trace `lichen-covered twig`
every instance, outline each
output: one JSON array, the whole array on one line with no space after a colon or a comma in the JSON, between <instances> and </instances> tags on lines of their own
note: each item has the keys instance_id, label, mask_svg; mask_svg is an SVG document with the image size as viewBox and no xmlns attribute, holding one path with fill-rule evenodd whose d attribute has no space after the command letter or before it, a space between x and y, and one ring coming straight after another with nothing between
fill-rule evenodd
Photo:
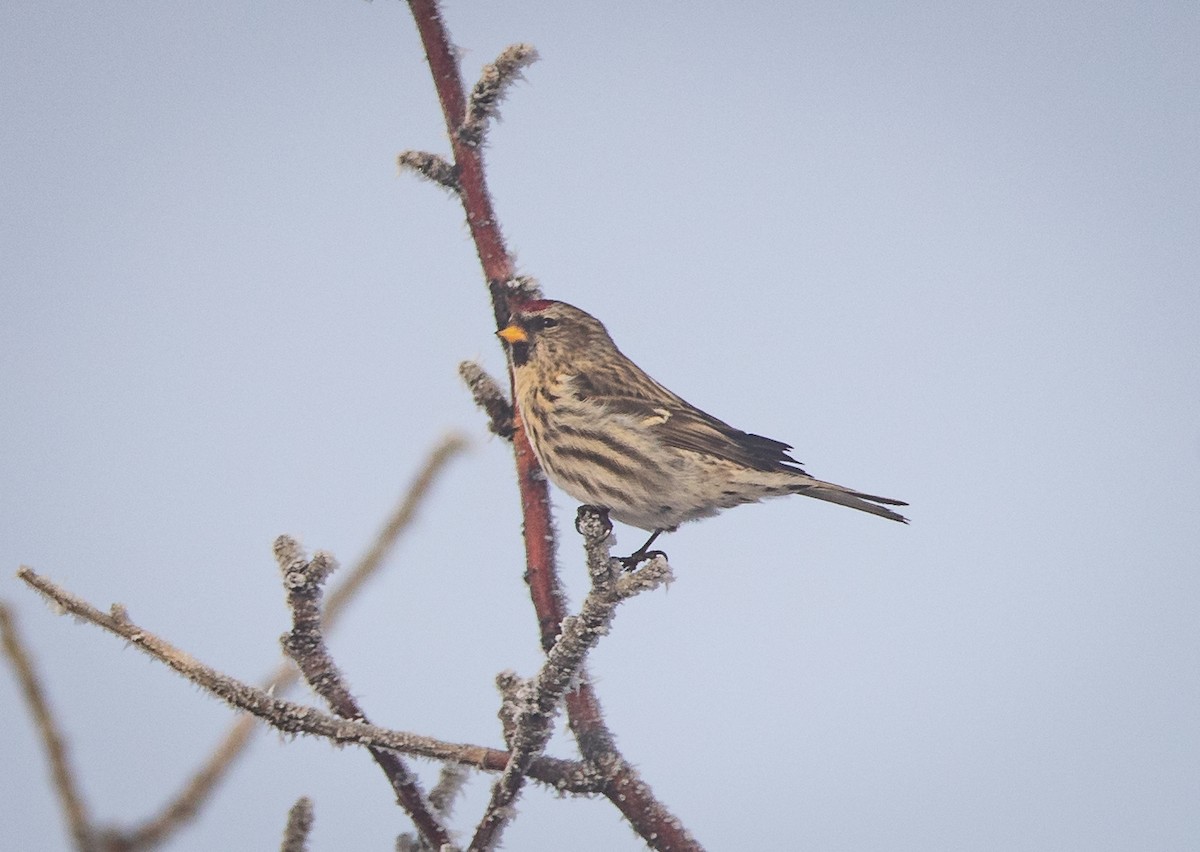
<instances>
[{"instance_id":1,"label":"lichen-covered twig","mask_svg":"<svg viewBox=\"0 0 1200 852\"><path fill-rule=\"evenodd\" d=\"M526 301L543 298L542 290L539 281L532 275L515 275L505 283L505 289L510 300Z\"/></svg>"},{"instance_id":2,"label":"lichen-covered twig","mask_svg":"<svg viewBox=\"0 0 1200 852\"><path fill-rule=\"evenodd\" d=\"M592 587L578 615L564 620L558 637L538 674L528 687L513 726L510 760L500 778L496 781L488 807L477 828L469 849L481 852L494 849L505 826L513 815L512 806L520 792L529 765L543 750L551 735L559 704L581 673L586 655L609 630L617 605L629 597L656 588L671 578L670 570L664 558L656 558L636 572L623 572L620 560L610 559L611 527L596 509L582 507L578 524L589 552L589 565Z\"/></svg>"},{"instance_id":3,"label":"lichen-covered twig","mask_svg":"<svg viewBox=\"0 0 1200 852\"><path fill-rule=\"evenodd\" d=\"M466 782L471 775L466 767L454 764L444 764L441 769L438 781L429 793L428 799L435 812L447 821L451 815L455 799L462 793ZM444 850L431 850L429 846L411 833L404 833L397 838L396 848L397 852L444 852Z\"/></svg>"},{"instance_id":4,"label":"lichen-covered twig","mask_svg":"<svg viewBox=\"0 0 1200 852\"><path fill-rule=\"evenodd\" d=\"M617 748L599 710L598 702L589 683L585 682L567 696L571 725L585 762L606 780L604 794L637 830L651 848L668 852L695 852L702 848L682 823L653 793L649 786ZM592 576L605 575L622 562L610 557L611 541L606 534L611 528L606 514L591 507L583 506L577 514L576 527L584 537L589 572ZM663 556L659 555L634 572L622 572L616 583L627 584L635 589L669 583L671 579L670 569Z\"/></svg>"},{"instance_id":5,"label":"lichen-covered twig","mask_svg":"<svg viewBox=\"0 0 1200 852\"><path fill-rule=\"evenodd\" d=\"M476 745L453 743L325 714L312 707L285 700L215 670L131 621L121 605L114 605L110 613L104 612L26 567L22 567L16 575L61 610L105 629L173 669L192 682L238 709L252 714L283 733L318 736L336 743L388 749L401 753L469 766L488 771L502 771L509 762L509 752ZM541 757L530 767L529 776L558 790L570 793L595 793L605 783L591 769L577 762Z\"/></svg>"},{"instance_id":6,"label":"lichen-covered twig","mask_svg":"<svg viewBox=\"0 0 1200 852\"><path fill-rule=\"evenodd\" d=\"M367 718L332 659L322 633L321 588L335 566L333 558L319 552L310 560L305 558L297 542L284 535L276 540L274 549L283 577L289 606L293 616L293 629L283 637L283 646L289 657L296 662L306 681L327 703L333 712L343 718L366 722ZM430 848L437 849L450 845L450 837L444 825L432 811L416 777L399 754L380 748L367 748L388 779L397 798Z\"/></svg>"},{"instance_id":7,"label":"lichen-covered twig","mask_svg":"<svg viewBox=\"0 0 1200 852\"><path fill-rule=\"evenodd\" d=\"M429 800L435 811L444 817L448 817L452 814L455 801L463 791L464 786L470 775L468 771L464 766L451 764L447 764L442 767L437 784L430 790Z\"/></svg>"},{"instance_id":8,"label":"lichen-covered twig","mask_svg":"<svg viewBox=\"0 0 1200 852\"><path fill-rule=\"evenodd\" d=\"M407 150L400 153L397 161L401 171L413 171L428 180L458 195L461 190L459 183L457 168L443 157L437 154L424 151Z\"/></svg>"},{"instance_id":9,"label":"lichen-covered twig","mask_svg":"<svg viewBox=\"0 0 1200 852\"><path fill-rule=\"evenodd\" d=\"M524 44L514 44L504 49L494 62L484 66L480 78L472 90L463 121L457 132L459 138L473 147L479 146L484 140L490 121L498 116L498 107L512 85L521 78L521 71L537 60L538 56L532 45Z\"/></svg>"},{"instance_id":10,"label":"lichen-covered twig","mask_svg":"<svg viewBox=\"0 0 1200 852\"><path fill-rule=\"evenodd\" d=\"M459 366L459 373L471 392L475 402L488 416L489 431L507 440L511 440L513 435L513 407L497 382L476 361L462 361Z\"/></svg>"},{"instance_id":11,"label":"lichen-covered twig","mask_svg":"<svg viewBox=\"0 0 1200 852\"><path fill-rule=\"evenodd\" d=\"M250 741L256 728L256 719L247 714L234 721L220 742L185 782L177 793L160 810L131 829L109 829L110 846L130 851L154 848L194 817L210 798L212 793ZM410 526L434 484L449 462L462 453L468 442L461 435L451 434L441 440L434 448L377 534L372 545L326 597L323 609L323 626L326 631L333 629L350 601L380 569L402 535ZM259 683L270 694L281 695L299 680L299 673L293 662L286 660Z\"/></svg>"},{"instance_id":12,"label":"lichen-covered twig","mask_svg":"<svg viewBox=\"0 0 1200 852\"><path fill-rule=\"evenodd\" d=\"M513 671L504 671L496 675L495 684L501 696L501 701L497 716L501 723L502 734L507 747L512 749L512 739L516 729L516 722L521 710L524 698L528 693L530 682L520 677Z\"/></svg>"},{"instance_id":13,"label":"lichen-covered twig","mask_svg":"<svg viewBox=\"0 0 1200 852\"><path fill-rule=\"evenodd\" d=\"M512 292L510 285L515 276L514 265L508 253L488 189L480 148L466 143L457 133L467 105L457 58L436 0L407 0L425 52L446 125L460 186L459 195L488 286L498 330L505 325L510 314L509 300L523 297ZM595 754L592 766L612 767L604 794L619 808L639 835L652 847L661 850L697 850L701 848L681 824L654 796L628 763L617 753L593 688L585 681L565 697L571 728L586 759ZM555 537L546 482L523 430L519 415L515 416L513 444L523 519L522 529L526 553L526 578L536 612L542 648L548 650L554 643L567 608L557 579Z\"/></svg>"},{"instance_id":14,"label":"lichen-covered twig","mask_svg":"<svg viewBox=\"0 0 1200 852\"><path fill-rule=\"evenodd\" d=\"M504 284L514 276L514 266L505 246L487 186L480 147L470 145L459 136L459 130L468 112L468 104L459 68L457 53L451 43L436 0L408 0L415 24L420 35L440 103L452 151L452 162L458 181L460 198L492 298L494 314L498 323L509 314Z\"/></svg>"}]
</instances>

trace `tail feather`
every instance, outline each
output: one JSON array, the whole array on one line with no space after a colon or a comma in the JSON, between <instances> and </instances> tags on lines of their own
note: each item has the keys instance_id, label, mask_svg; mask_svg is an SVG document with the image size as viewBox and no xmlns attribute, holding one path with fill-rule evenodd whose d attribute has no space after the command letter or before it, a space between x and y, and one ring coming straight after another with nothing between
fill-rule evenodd
<instances>
[{"instance_id":1,"label":"tail feather","mask_svg":"<svg viewBox=\"0 0 1200 852\"><path fill-rule=\"evenodd\" d=\"M802 484L797 484L794 489L796 493L863 511L903 523L908 523L908 519L900 514L877 504L885 504L897 506L907 506L908 504L899 500L871 495L828 482L813 479Z\"/></svg>"}]
</instances>

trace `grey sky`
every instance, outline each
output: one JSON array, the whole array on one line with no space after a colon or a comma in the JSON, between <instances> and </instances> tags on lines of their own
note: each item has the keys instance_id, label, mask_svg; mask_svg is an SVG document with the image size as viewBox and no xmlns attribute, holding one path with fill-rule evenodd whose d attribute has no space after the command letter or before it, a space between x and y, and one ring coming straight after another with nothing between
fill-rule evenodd
<instances>
[{"instance_id":1,"label":"grey sky","mask_svg":"<svg viewBox=\"0 0 1200 852\"><path fill-rule=\"evenodd\" d=\"M523 272L604 320L622 349L676 392L738 426L789 442L813 475L910 501L910 528L801 498L735 510L664 538L678 582L623 608L590 667L624 752L709 849L1185 850L1200 847L1200 523L1200 7L1193 3L749 4L484 2L445 7L469 80L509 42L532 42L543 56L511 94L487 149L494 200ZM449 429L468 433L475 447L445 478L387 574L356 607L332 644L357 695L378 722L456 740L498 743L494 674L509 667L530 675L540 659L522 569L512 462L455 376L464 357L504 370L485 293L459 208L440 190L396 173L395 154L406 147L445 151L440 116L408 10L401 3L63 4L0 7L0 175L0 370L6 403L0 426L0 595L18 606L98 815L135 820L169 795L229 722L230 712L110 637L50 615L11 575L24 562L104 607L113 600L205 661L250 679L271 668L287 618L269 547L280 532L353 562L432 445ZM404 823L367 755L264 734L179 850L273 847L297 795L315 798L315 849L387 849ZM0 677L0 819L15 848L64 848L66 841L30 724L8 676ZM506 844L520 850L640 848L605 802L563 802L531 789ZM569 500L559 493L562 573L578 602L585 578ZM475 781L457 825L473 825L487 787ZM641 532L622 529L621 549L637 547Z\"/></svg>"}]
</instances>

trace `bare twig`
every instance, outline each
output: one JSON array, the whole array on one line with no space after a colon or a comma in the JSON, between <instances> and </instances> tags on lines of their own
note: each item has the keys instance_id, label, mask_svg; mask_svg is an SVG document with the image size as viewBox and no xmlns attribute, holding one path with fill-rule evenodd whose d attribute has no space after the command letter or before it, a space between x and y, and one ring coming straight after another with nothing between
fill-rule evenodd
<instances>
[{"instance_id":1,"label":"bare twig","mask_svg":"<svg viewBox=\"0 0 1200 852\"><path fill-rule=\"evenodd\" d=\"M7 604L0 602L0 636L4 651L11 664L47 755L53 779L76 849L81 850L94 850L96 846L95 832L76 780L76 774L69 761L64 737L50 708L45 691L17 630L13 613Z\"/></svg>"},{"instance_id":2,"label":"bare twig","mask_svg":"<svg viewBox=\"0 0 1200 852\"><path fill-rule=\"evenodd\" d=\"M461 793L470 774L466 767L453 764L443 764L438 781L429 794L429 802L437 814L448 820L451 814L455 798ZM441 850L432 850L430 846L412 833L404 833L397 838L396 847L397 852L443 852L451 847L445 847Z\"/></svg>"},{"instance_id":3,"label":"bare twig","mask_svg":"<svg viewBox=\"0 0 1200 852\"><path fill-rule=\"evenodd\" d=\"M454 167L457 172L461 198L467 220L491 293L498 330L507 319L508 307L503 284L514 276L513 264L504 244L487 187L480 150L460 138L458 131L467 113L467 104L455 52L449 40L436 0L409 0L409 5L423 44L441 105L453 156Z\"/></svg>"},{"instance_id":4,"label":"bare twig","mask_svg":"<svg viewBox=\"0 0 1200 852\"><path fill-rule=\"evenodd\" d=\"M504 671L497 675L495 681L498 690L501 696L501 703L497 715L501 723L502 734L506 744L511 750L513 737L516 727L516 721L521 709L524 696L528 694L530 682L519 677L514 671Z\"/></svg>"},{"instance_id":5,"label":"bare twig","mask_svg":"<svg viewBox=\"0 0 1200 852\"><path fill-rule=\"evenodd\" d=\"M535 277L528 275L516 275L504 284L510 300L525 301L541 299L543 296L539 281Z\"/></svg>"},{"instance_id":6,"label":"bare twig","mask_svg":"<svg viewBox=\"0 0 1200 852\"><path fill-rule=\"evenodd\" d=\"M488 416L490 432L508 440L512 439L514 429L512 404L505 395L497 382L475 361L462 361L459 366L459 373L471 391L475 402Z\"/></svg>"},{"instance_id":7,"label":"bare twig","mask_svg":"<svg viewBox=\"0 0 1200 852\"><path fill-rule=\"evenodd\" d=\"M673 813L655 797L649 786L616 747L599 711L598 701L585 681L580 688L567 696L567 707L571 709L573 700L578 702L569 718L583 758L606 778L605 794L653 849L680 852L702 848ZM576 527L584 537L589 572L593 578L616 570L621 561L611 559L610 524L606 515L586 505L578 510ZM616 582L627 594L669 583L671 579L670 567L660 554L635 572L621 573Z\"/></svg>"},{"instance_id":8,"label":"bare twig","mask_svg":"<svg viewBox=\"0 0 1200 852\"><path fill-rule=\"evenodd\" d=\"M529 44L514 44L506 48L493 63L484 66L479 80L473 88L467 110L457 134L459 138L473 147L479 146L484 140L490 121L498 116L498 105L502 101L511 85L521 78L521 71L537 60L536 50Z\"/></svg>"},{"instance_id":9,"label":"bare twig","mask_svg":"<svg viewBox=\"0 0 1200 852\"><path fill-rule=\"evenodd\" d=\"M463 791L464 786L470 775L466 768L460 765L447 764L442 767L438 782L430 792L429 797L430 802L436 811L444 817L448 817L452 814L455 800Z\"/></svg>"},{"instance_id":10,"label":"bare twig","mask_svg":"<svg viewBox=\"0 0 1200 852\"><path fill-rule=\"evenodd\" d=\"M528 766L541 753L549 739L559 703L581 672L585 656L609 630L617 605L631 596L657 587L670 578L670 570L665 560L657 558L635 573L623 572L620 561L607 558L611 545L611 525L591 506L580 509L580 529L587 541L592 588L582 605L579 615L564 620L559 636L537 676L528 689L514 726L509 764L495 784L488 807L477 829L469 849L481 852L494 849L505 826L513 814L512 806L520 792Z\"/></svg>"},{"instance_id":11,"label":"bare twig","mask_svg":"<svg viewBox=\"0 0 1200 852\"><path fill-rule=\"evenodd\" d=\"M312 828L313 820L313 808L311 800L306 797L300 797L290 810L281 847L281 852L307 852L308 846L308 838Z\"/></svg>"},{"instance_id":12,"label":"bare twig","mask_svg":"<svg viewBox=\"0 0 1200 852\"><path fill-rule=\"evenodd\" d=\"M255 719L251 716L242 716L232 723L226 734L201 766L187 780L180 790L159 812L132 829L108 832L108 845L131 851L155 847L197 814L248 744L255 730ZM408 529L436 480L448 463L466 448L466 441L461 435L451 434L444 438L431 452L393 511L377 534L370 548L327 596L323 612L323 626L326 631L333 629L351 600L379 570L404 531ZM262 688L272 694L281 695L299 680L299 671L289 659L261 681Z\"/></svg>"},{"instance_id":13,"label":"bare twig","mask_svg":"<svg viewBox=\"0 0 1200 852\"><path fill-rule=\"evenodd\" d=\"M402 171L412 171L452 192L457 196L461 190L459 186L457 168L440 155L424 151L405 150L398 155L398 165Z\"/></svg>"},{"instance_id":14,"label":"bare twig","mask_svg":"<svg viewBox=\"0 0 1200 852\"><path fill-rule=\"evenodd\" d=\"M62 610L105 629L170 667L194 683L238 709L252 714L284 733L313 735L340 744L382 748L426 758L465 765L488 771L502 771L509 763L509 752L476 745L453 743L329 715L308 706L280 699L270 693L218 672L129 620L121 607L115 605L111 613L104 612L26 567L21 567L17 576ZM542 757L529 770L529 776L565 793L595 793L605 783L592 769L575 762Z\"/></svg>"},{"instance_id":15,"label":"bare twig","mask_svg":"<svg viewBox=\"0 0 1200 852\"><path fill-rule=\"evenodd\" d=\"M496 328L501 329L509 319L510 282L514 279L515 271L503 239L488 188L480 150L464 141L458 133L463 118L467 113L467 102L457 60L436 0L409 0L409 6L422 41L441 106L459 182L461 202L490 292ZM524 523L523 528L527 567L527 580L538 616L543 649L549 649L565 610L555 568L555 537L546 482L518 418L514 422L514 450Z\"/></svg>"},{"instance_id":16,"label":"bare twig","mask_svg":"<svg viewBox=\"0 0 1200 852\"><path fill-rule=\"evenodd\" d=\"M497 330L508 324L510 298L526 299L523 289L529 281L517 277L503 239L488 188L480 150L464 141L458 131L468 106L455 53L436 0L408 0L425 52L444 117L459 181L461 201L490 292ZM552 645L566 609L557 577L555 559L556 548L547 485L518 416L514 420L514 451L523 517L523 530L527 566L526 577L538 617L541 642L545 651Z\"/></svg>"},{"instance_id":17,"label":"bare twig","mask_svg":"<svg viewBox=\"0 0 1200 852\"><path fill-rule=\"evenodd\" d=\"M333 559L320 551L310 560L305 559L298 544L290 537L282 536L275 543L275 554L283 575L293 619L293 628L283 639L284 650L297 664L309 684L328 704L335 714L344 718L367 722L367 717L346 685L330 655L321 631L321 586L334 568ZM449 833L431 810L416 778L399 754L370 746L369 751L388 779L399 803L410 816L425 842L434 849L450 845Z\"/></svg>"},{"instance_id":18,"label":"bare twig","mask_svg":"<svg viewBox=\"0 0 1200 852\"><path fill-rule=\"evenodd\" d=\"M410 526L418 510L428 495L433 484L449 462L465 450L468 441L460 435L452 434L444 438L433 450L409 486L403 498L378 534L370 549L346 575L343 581L327 595L322 618L322 626L327 632L334 627L346 606L368 580L377 572L403 532Z\"/></svg>"},{"instance_id":19,"label":"bare twig","mask_svg":"<svg viewBox=\"0 0 1200 852\"><path fill-rule=\"evenodd\" d=\"M510 299L522 300L523 296L509 289L515 275L495 215L478 149L464 143L457 132L466 101L455 55L436 0L408 0L425 49L434 84L441 104L459 178L460 196L488 285L498 330L508 321ZM700 849L684 828L653 796L617 751L593 689L586 681L565 696L570 726L586 760L592 754L595 766L611 767L612 775L606 793L643 839L658 849ZM551 648L567 611L557 576L555 557L556 548L546 482L528 442L518 412L514 420L513 444L522 509L527 570L526 578L537 615L543 650Z\"/></svg>"}]
</instances>

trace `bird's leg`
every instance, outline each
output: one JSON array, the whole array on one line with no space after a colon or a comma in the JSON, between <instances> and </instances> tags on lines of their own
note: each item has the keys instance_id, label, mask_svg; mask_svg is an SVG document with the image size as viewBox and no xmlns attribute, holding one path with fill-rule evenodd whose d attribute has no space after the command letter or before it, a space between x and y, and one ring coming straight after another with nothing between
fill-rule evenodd
<instances>
[{"instance_id":1,"label":"bird's leg","mask_svg":"<svg viewBox=\"0 0 1200 852\"><path fill-rule=\"evenodd\" d=\"M659 528L653 531L647 541L636 551L627 557L613 557L622 563L624 570L629 571L633 570L642 562L661 556L665 559L667 556L665 552L656 550L648 550L660 534L667 530ZM583 505L578 508L576 520L576 530L582 534L581 521L586 510L598 513L602 522L607 530L611 532L612 527L608 508L594 505Z\"/></svg>"},{"instance_id":2,"label":"bird's leg","mask_svg":"<svg viewBox=\"0 0 1200 852\"><path fill-rule=\"evenodd\" d=\"M663 529L656 529L642 546L628 557L620 558L621 563L626 571L634 570L641 562L661 556L666 560L667 556L663 551L649 549L658 536L666 530Z\"/></svg>"}]
</instances>

